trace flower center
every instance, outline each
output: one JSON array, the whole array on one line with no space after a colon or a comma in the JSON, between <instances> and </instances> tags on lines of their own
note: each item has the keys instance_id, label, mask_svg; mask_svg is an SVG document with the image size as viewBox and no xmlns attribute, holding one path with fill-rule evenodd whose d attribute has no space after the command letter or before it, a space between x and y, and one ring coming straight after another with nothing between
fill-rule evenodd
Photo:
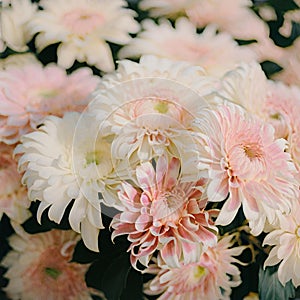
<instances>
[{"instance_id":1,"label":"flower center","mask_svg":"<svg viewBox=\"0 0 300 300\"><path fill-rule=\"evenodd\" d=\"M282 115L279 113L273 113L275 114L271 114L270 117L272 119L277 120L281 120L282 119Z\"/></svg>"},{"instance_id":2,"label":"flower center","mask_svg":"<svg viewBox=\"0 0 300 300\"><path fill-rule=\"evenodd\" d=\"M206 269L204 267L197 265L199 266L195 266L193 272L194 277L195 279L199 279L203 277L206 273Z\"/></svg>"},{"instance_id":3,"label":"flower center","mask_svg":"<svg viewBox=\"0 0 300 300\"><path fill-rule=\"evenodd\" d=\"M256 143L250 143L252 144L243 145L243 149L246 156L251 160L262 157L262 153L260 145Z\"/></svg>"},{"instance_id":4,"label":"flower center","mask_svg":"<svg viewBox=\"0 0 300 300\"><path fill-rule=\"evenodd\" d=\"M163 103L163 101L159 101L156 105L155 103L154 109L158 112L162 114L166 114L168 111L168 103L164 101Z\"/></svg>"},{"instance_id":5,"label":"flower center","mask_svg":"<svg viewBox=\"0 0 300 300\"><path fill-rule=\"evenodd\" d=\"M85 35L91 32L97 27L102 24L103 24L104 18L103 16L97 13L87 11L83 11L80 9L76 9L74 10L63 15L63 16L62 20L66 27L67 27L75 34L81 36Z\"/></svg>"},{"instance_id":6,"label":"flower center","mask_svg":"<svg viewBox=\"0 0 300 300\"><path fill-rule=\"evenodd\" d=\"M298 238L300 238L300 226L298 226L295 232Z\"/></svg>"},{"instance_id":7,"label":"flower center","mask_svg":"<svg viewBox=\"0 0 300 300\"><path fill-rule=\"evenodd\" d=\"M92 152L89 152L87 153L85 158L86 160L86 164L88 165L94 163L97 165L99 165L101 162L103 158L103 152L101 151L96 151Z\"/></svg>"},{"instance_id":8,"label":"flower center","mask_svg":"<svg viewBox=\"0 0 300 300\"><path fill-rule=\"evenodd\" d=\"M168 222L176 222L180 217L182 212L183 206L185 199L185 195L184 191L180 189L177 189L171 192L167 192L163 193L156 198L152 203L151 209L151 213L153 216L154 222L158 221L160 224L158 225L164 224Z\"/></svg>"},{"instance_id":9,"label":"flower center","mask_svg":"<svg viewBox=\"0 0 300 300\"><path fill-rule=\"evenodd\" d=\"M48 267L47 266L44 270L45 274L52 278L56 280L62 273L63 272L59 270L54 268Z\"/></svg>"}]
</instances>

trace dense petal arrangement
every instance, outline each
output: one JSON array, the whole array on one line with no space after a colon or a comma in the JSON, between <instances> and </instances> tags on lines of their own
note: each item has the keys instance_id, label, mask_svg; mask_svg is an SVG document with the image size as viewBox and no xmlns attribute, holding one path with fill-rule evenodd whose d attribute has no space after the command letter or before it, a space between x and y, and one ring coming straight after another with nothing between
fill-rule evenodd
<instances>
[{"instance_id":1,"label":"dense petal arrangement","mask_svg":"<svg viewBox=\"0 0 300 300\"><path fill-rule=\"evenodd\" d=\"M201 34L196 33L196 27L187 18L181 18L176 20L175 29L167 20L161 20L160 24L156 25L153 20L145 20L143 24L144 31L143 31L119 52L119 57L138 57L144 54L151 54L175 60L187 61L195 65L199 65L205 69L207 73L216 76L222 75L227 71L233 68L238 63L243 62L249 62L257 58L255 53L246 47L242 47L237 44L229 34L225 33L216 34L216 27L212 26L207 27ZM220 53L221 48L224 50Z\"/></svg>"},{"instance_id":2,"label":"dense petal arrangement","mask_svg":"<svg viewBox=\"0 0 300 300\"><path fill-rule=\"evenodd\" d=\"M255 235L262 233L264 223L257 220L265 220L269 214L268 210L279 210L283 212L289 212L291 205L291 200L295 198L298 192L298 184L293 175L296 170L290 155L286 152L287 142L283 139L274 139L274 128L257 118L247 114L243 109L233 104L221 105L215 111L210 111L205 125L201 120L196 121L201 126L206 126L206 131L208 148L211 156L211 162L209 171L211 180L207 190L208 201L223 201L229 196L222 208L216 223L222 225L227 225L232 221L241 205L247 219L251 220L252 230Z\"/></svg>"},{"instance_id":3,"label":"dense petal arrangement","mask_svg":"<svg viewBox=\"0 0 300 300\"><path fill-rule=\"evenodd\" d=\"M179 266L170 266L165 263L163 259L159 256L155 264L151 264L144 272L156 275L154 279L145 284L144 291L147 295L157 295L161 294L157 299L161 300L168 299L174 300L185 299L207 299L211 300L216 299L230 299L231 289L241 283L239 268L233 264L240 262L234 257L241 254L245 247L233 247L234 242L233 236L224 236L215 246L209 247L205 252L197 251L197 247L194 247L194 255L190 257L190 262L181 262Z\"/></svg>"},{"instance_id":4,"label":"dense petal arrangement","mask_svg":"<svg viewBox=\"0 0 300 300\"><path fill-rule=\"evenodd\" d=\"M37 4L33 3L29 0L12 0L7 3L6 4L4 0L0 12L1 26L0 35L0 39L3 44L3 48L8 47L16 51L26 51L28 48L27 44L33 37L33 33L30 32L29 27L29 23L34 16L37 10Z\"/></svg>"},{"instance_id":5,"label":"dense petal arrangement","mask_svg":"<svg viewBox=\"0 0 300 300\"><path fill-rule=\"evenodd\" d=\"M31 215L28 209L30 202L27 196L27 191L25 187L21 183L21 176L18 172L17 167L17 162L13 159L12 154L14 148L1 143L0 146L0 220L2 217L3 213L5 214L14 221L18 223L22 223Z\"/></svg>"},{"instance_id":6,"label":"dense petal arrangement","mask_svg":"<svg viewBox=\"0 0 300 300\"><path fill-rule=\"evenodd\" d=\"M111 50L106 41L119 44L126 44L130 39L129 33L136 33L139 29L139 25L132 17L136 14L131 10L125 8L126 2L122 0L71 0L67 2L63 0L43 0L39 2L43 9L37 13L35 17L30 24L32 33L38 33L35 43L37 47L40 51L49 45L56 43L60 43L57 51L58 61L58 65L68 68L72 66L75 60L82 62L86 62L90 65L94 65L98 68L104 71L113 71L114 65Z\"/></svg>"},{"instance_id":7,"label":"dense petal arrangement","mask_svg":"<svg viewBox=\"0 0 300 300\"><path fill-rule=\"evenodd\" d=\"M115 73L104 76L97 90L94 94L94 99L88 107L88 111L100 122L103 134L113 133L115 137L112 143L112 157L116 160L128 160L130 165L134 166L136 161L146 161L163 154L181 157L185 162L182 167L189 173L198 172L195 166L195 160L200 151L196 145L196 141L193 136L192 123L195 114L201 114L203 108L209 106L203 97L209 94L214 90L215 80L207 76L202 68L194 66L184 62L176 62L151 56L143 56L139 63L124 60L119 62L119 68Z\"/></svg>"},{"instance_id":8,"label":"dense petal arrangement","mask_svg":"<svg viewBox=\"0 0 300 300\"><path fill-rule=\"evenodd\" d=\"M98 251L98 235L99 229L103 228L101 216L100 198L99 193L106 194L106 180L113 171L113 167L110 159L110 143L97 136L97 123L92 123L89 118L81 120L79 113L67 113L62 119L54 116L48 117L38 131L22 136L21 143L17 148L16 153L23 154L19 161L19 169L25 171L22 181L28 188L28 196L31 201L41 200L38 211L38 219L41 220L42 213L49 207L48 215L50 219L59 224L68 205L74 200L74 203L70 212L69 221L73 230L80 232L87 247L94 251Z\"/></svg>"},{"instance_id":9,"label":"dense petal arrangement","mask_svg":"<svg viewBox=\"0 0 300 300\"><path fill-rule=\"evenodd\" d=\"M115 216L111 226L115 229L112 236L115 237L121 235L128 234L128 240L132 243L130 247L131 253L131 261L134 267L139 259L142 264L147 266L153 253L158 250L165 261L170 264L178 264L183 252L190 252L194 245L200 244L204 247L216 245L217 239L217 229L213 224L211 217L214 211L205 211L206 200L202 193L205 183L204 179L192 182L182 182L180 175L180 162L177 158L172 158L169 163L165 156L161 156L157 161L155 170L150 162L143 163L136 168L136 176L137 186L135 187L127 183L122 183L122 188L119 194L120 201L124 207L121 213Z\"/></svg>"},{"instance_id":10,"label":"dense petal arrangement","mask_svg":"<svg viewBox=\"0 0 300 300\"><path fill-rule=\"evenodd\" d=\"M20 228L10 239L10 245L12 249L0 264L8 269L5 275L8 280L9 278L9 283L5 290L8 296L13 300L22 299L27 300L36 299L63 300L67 299L74 300L92 300L93 290L87 287L85 282L84 277L89 265L79 264L71 261L75 246L81 237L73 231L52 230L48 232L40 233L33 235L28 234ZM96 294L101 295L97 291Z\"/></svg>"},{"instance_id":11,"label":"dense petal arrangement","mask_svg":"<svg viewBox=\"0 0 300 300\"><path fill-rule=\"evenodd\" d=\"M300 279L299 275L300 261L299 249L300 245L300 211L299 198L295 199L290 215L279 215L279 223L277 227L265 237L264 241L264 245L269 245L273 246L264 264L264 267L273 266L279 263L278 273L278 277L283 286L291 279L293 284L297 288L300 284Z\"/></svg>"},{"instance_id":12,"label":"dense petal arrangement","mask_svg":"<svg viewBox=\"0 0 300 300\"><path fill-rule=\"evenodd\" d=\"M47 115L56 115L61 116L68 111L82 111L89 101L88 96L96 87L99 79L93 75L91 70L87 68L82 68L68 75L64 70L55 65L49 65L44 67L36 61L34 62L29 61L22 66L14 65L7 66L4 70L0 70L0 140L8 144L13 144L19 141L20 137L24 134L36 129Z\"/></svg>"}]
</instances>

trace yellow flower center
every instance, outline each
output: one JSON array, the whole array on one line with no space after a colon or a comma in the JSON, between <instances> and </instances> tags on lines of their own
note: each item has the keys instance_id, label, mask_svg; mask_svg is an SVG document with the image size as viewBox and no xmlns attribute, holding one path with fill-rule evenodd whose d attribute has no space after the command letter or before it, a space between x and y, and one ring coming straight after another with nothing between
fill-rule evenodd
<instances>
[{"instance_id":1,"label":"yellow flower center","mask_svg":"<svg viewBox=\"0 0 300 300\"><path fill-rule=\"evenodd\" d=\"M169 108L168 107L168 103L161 101L157 103L154 107L154 109L158 112L162 114L166 114L167 113Z\"/></svg>"},{"instance_id":2,"label":"yellow flower center","mask_svg":"<svg viewBox=\"0 0 300 300\"><path fill-rule=\"evenodd\" d=\"M194 270L193 274L195 279L199 279L203 277L206 273L206 269L204 267L200 266L195 266L193 272Z\"/></svg>"},{"instance_id":3,"label":"yellow flower center","mask_svg":"<svg viewBox=\"0 0 300 300\"><path fill-rule=\"evenodd\" d=\"M300 237L300 226L298 226L295 232L298 238Z\"/></svg>"},{"instance_id":4,"label":"yellow flower center","mask_svg":"<svg viewBox=\"0 0 300 300\"><path fill-rule=\"evenodd\" d=\"M94 163L97 165L99 165L101 163L103 156L103 152L101 151L96 151L92 152L88 152L86 155L86 164L88 165Z\"/></svg>"},{"instance_id":5,"label":"yellow flower center","mask_svg":"<svg viewBox=\"0 0 300 300\"><path fill-rule=\"evenodd\" d=\"M251 160L262 157L262 153L260 145L256 143L252 143L250 144L244 145L243 148L245 155Z\"/></svg>"}]
</instances>

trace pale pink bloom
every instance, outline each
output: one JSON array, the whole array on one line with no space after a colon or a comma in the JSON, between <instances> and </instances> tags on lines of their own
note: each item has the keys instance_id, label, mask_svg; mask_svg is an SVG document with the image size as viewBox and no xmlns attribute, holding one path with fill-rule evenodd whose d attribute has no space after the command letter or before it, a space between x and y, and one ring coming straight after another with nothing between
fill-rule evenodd
<instances>
[{"instance_id":1,"label":"pale pink bloom","mask_svg":"<svg viewBox=\"0 0 300 300\"><path fill-rule=\"evenodd\" d=\"M295 198L291 212L287 215L283 214L279 215L279 220L280 222L278 227L267 235L264 240L264 245L269 245L274 246L271 250L268 257L264 263L264 267L276 265L280 263L278 270L278 277L280 282L284 285L291 279L293 284L297 288L300 284L300 278L299 274L300 264L300 255L299 251L300 243L300 211L299 198Z\"/></svg>"},{"instance_id":2,"label":"pale pink bloom","mask_svg":"<svg viewBox=\"0 0 300 300\"><path fill-rule=\"evenodd\" d=\"M12 66L0 71L0 140L8 144L13 144L19 141L20 136L31 131L41 124L44 118L48 115L56 115L61 116L68 111L82 111L85 107L89 100L88 96L95 88L98 82L98 77L92 75L92 71L88 68L82 68L69 75L62 69L54 65L49 65L45 67L35 61L21 66Z\"/></svg>"},{"instance_id":3,"label":"pale pink bloom","mask_svg":"<svg viewBox=\"0 0 300 300\"><path fill-rule=\"evenodd\" d=\"M289 135L296 131L296 122L298 119L300 111L300 89L295 86L287 86L280 82L275 82L267 79L259 64L257 63L250 64L244 64L226 74L222 80L222 86L219 92L223 97L230 101L243 106L247 111L257 115L257 116L274 126L275 132L275 136L281 138L289 139Z\"/></svg>"},{"instance_id":4,"label":"pale pink bloom","mask_svg":"<svg viewBox=\"0 0 300 300\"><path fill-rule=\"evenodd\" d=\"M255 53L246 47L240 46L233 39L229 34L225 33L216 34L216 27L212 26L207 27L201 34L196 33L196 28L187 18L181 18L176 21L175 29L168 20L161 20L159 26L151 20L147 20L142 23L144 30L126 46L120 50L119 57L139 57L144 54L151 54L175 60L187 61L191 63L202 67L211 75L218 76L222 75L227 71L233 68L238 63L243 62L248 62L256 59Z\"/></svg>"},{"instance_id":5,"label":"pale pink bloom","mask_svg":"<svg viewBox=\"0 0 300 300\"><path fill-rule=\"evenodd\" d=\"M203 97L215 90L216 80L207 76L203 69L185 62L176 62L151 56L142 56L139 63L126 60L119 62L119 68L115 73L104 76L97 90L94 94L94 99L88 107L88 111L101 123L101 131L115 134L115 138L112 144L112 157L116 160L127 160L131 166L136 161L146 161L154 157L164 154L179 157L186 163L182 166L187 172L198 171L194 163L188 163L199 155L201 148L195 145L194 131L192 125L195 115L202 113L203 108L209 106Z\"/></svg>"},{"instance_id":6,"label":"pale pink bloom","mask_svg":"<svg viewBox=\"0 0 300 300\"><path fill-rule=\"evenodd\" d=\"M207 143L211 158L209 175L211 180L208 186L207 193L208 201L222 201L229 197L225 202L216 221L220 225L227 225L232 221L242 205L245 216L254 226L258 226L259 222L254 222L264 215L268 215L268 210L279 210L283 212L289 212L291 205L291 201L298 193L298 185L293 175L296 170L289 153L285 152L287 145L286 139L274 139L274 128L270 125L255 117L248 114L235 104L219 105L216 111L212 110L208 113L206 124L204 120L198 120L200 127L206 126ZM259 228L252 228L258 235L263 229L263 223Z\"/></svg>"},{"instance_id":7,"label":"pale pink bloom","mask_svg":"<svg viewBox=\"0 0 300 300\"><path fill-rule=\"evenodd\" d=\"M21 183L21 176L17 170L17 165L16 161L12 158L13 147L0 143L0 220L4 212L9 218L10 218L18 223L22 223L31 215L28 209L30 202L27 196L27 191L25 187Z\"/></svg>"},{"instance_id":8,"label":"pale pink bloom","mask_svg":"<svg viewBox=\"0 0 300 300\"><path fill-rule=\"evenodd\" d=\"M38 3L43 9L38 12L31 22L31 33L38 33L35 43L39 51L52 44L56 43L60 43L57 50L58 64L65 68L70 68L73 64L75 60L93 65L104 71L112 71L114 68L114 64L111 50L106 41L118 44L125 44L131 40L129 33L136 33L139 29L139 24L134 20L135 12L126 8L127 4L125 0L67 0L43 0Z\"/></svg>"},{"instance_id":9,"label":"pale pink bloom","mask_svg":"<svg viewBox=\"0 0 300 300\"><path fill-rule=\"evenodd\" d=\"M100 203L104 201L102 197L110 204L116 196L107 185L120 183L118 178L114 173L113 165L111 159L111 142L102 138L98 131L99 123L85 115L73 112L65 114L63 118L52 116L45 119L39 130L22 136L21 140L22 144L18 145L14 153L22 154L19 163L19 170L25 172L21 181L28 186L28 196L31 201L41 200L36 217L40 223L43 211L49 208L48 213L49 219L60 224L67 207L73 199L74 203L68 217L71 228L82 235L82 239L88 248L94 251L98 251L98 238L99 230L103 228Z\"/></svg>"},{"instance_id":10,"label":"pale pink bloom","mask_svg":"<svg viewBox=\"0 0 300 300\"><path fill-rule=\"evenodd\" d=\"M128 239L131 243L130 249L131 253L131 263L135 267L138 260L144 265L147 266L151 257L156 250L159 250L162 257L169 264L178 264L182 253L191 251L192 245L202 245L204 247L216 245L217 239L216 235L217 229L213 224L211 217L214 211L205 211L206 199L203 199L202 193L205 183L204 178L194 182L183 182L180 176L180 161L173 157L169 163L165 156L161 156L156 163L156 171L150 162L143 163L136 168L136 187L126 182L122 182L119 194L119 198L123 206L122 212L114 217L111 226L115 229L111 236L114 238L121 235L128 234Z\"/></svg>"},{"instance_id":11,"label":"pale pink bloom","mask_svg":"<svg viewBox=\"0 0 300 300\"><path fill-rule=\"evenodd\" d=\"M2 261L2 265L8 269L4 276L9 280L8 286L4 288L10 299L16 300L20 299L25 300L39 299L56 300L92 300L93 289L87 287L85 280L85 274L90 265L76 263L71 261L75 246L81 237L72 231L53 230L32 235L26 233L20 228L17 233L10 237L9 242L12 249Z\"/></svg>"},{"instance_id":12,"label":"pale pink bloom","mask_svg":"<svg viewBox=\"0 0 300 300\"><path fill-rule=\"evenodd\" d=\"M29 0L11 0L9 1L2 1L3 5L0 11L0 21L1 19L0 39L3 43L2 47L2 51L7 47L19 52L26 51L28 48L27 44L33 37L33 33L31 33L28 26L31 20L34 16L37 10L37 4L33 3Z\"/></svg>"},{"instance_id":13,"label":"pale pink bloom","mask_svg":"<svg viewBox=\"0 0 300 300\"><path fill-rule=\"evenodd\" d=\"M189 7L186 11L186 13L190 20L200 28L212 23L217 25L220 30L228 32L235 38L246 40L251 40L256 39L259 43L269 37L269 30L267 24L262 20L251 10L252 2L248 0L229 0L225 1L221 0L213 0L209 1L205 0L197 0L194 5Z\"/></svg>"},{"instance_id":14,"label":"pale pink bloom","mask_svg":"<svg viewBox=\"0 0 300 300\"><path fill-rule=\"evenodd\" d=\"M181 261L179 266L169 266L162 260L160 256L155 260L155 264L152 264L143 272L157 275L154 279L145 284L144 291L147 295L157 295L162 294L156 299L163 300L184 300L205 299L209 300L230 299L231 289L237 286L241 283L239 268L233 263L241 263L233 256L239 256L246 247L232 247L234 243L233 236L224 236L215 246L209 247L205 252L199 252L195 246L190 256L188 262Z\"/></svg>"}]
</instances>

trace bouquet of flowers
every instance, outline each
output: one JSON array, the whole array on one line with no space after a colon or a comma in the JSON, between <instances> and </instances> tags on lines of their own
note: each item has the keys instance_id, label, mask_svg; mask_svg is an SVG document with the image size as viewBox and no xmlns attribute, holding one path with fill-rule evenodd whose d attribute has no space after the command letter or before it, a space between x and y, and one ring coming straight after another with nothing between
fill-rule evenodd
<instances>
[{"instance_id":1,"label":"bouquet of flowers","mask_svg":"<svg viewBox=\"0 0 300 300\"><path fill-rule=\"evenodd\" d=\"M133 299L215 300L222 299L289 299L298 297L300 282L300 77L299 69L300 1L200 0L144 0L140 1L110 0L7 0L1 2L0 79L0 240L1 299L44 300Z\"/></svg>"}]
</instances>

